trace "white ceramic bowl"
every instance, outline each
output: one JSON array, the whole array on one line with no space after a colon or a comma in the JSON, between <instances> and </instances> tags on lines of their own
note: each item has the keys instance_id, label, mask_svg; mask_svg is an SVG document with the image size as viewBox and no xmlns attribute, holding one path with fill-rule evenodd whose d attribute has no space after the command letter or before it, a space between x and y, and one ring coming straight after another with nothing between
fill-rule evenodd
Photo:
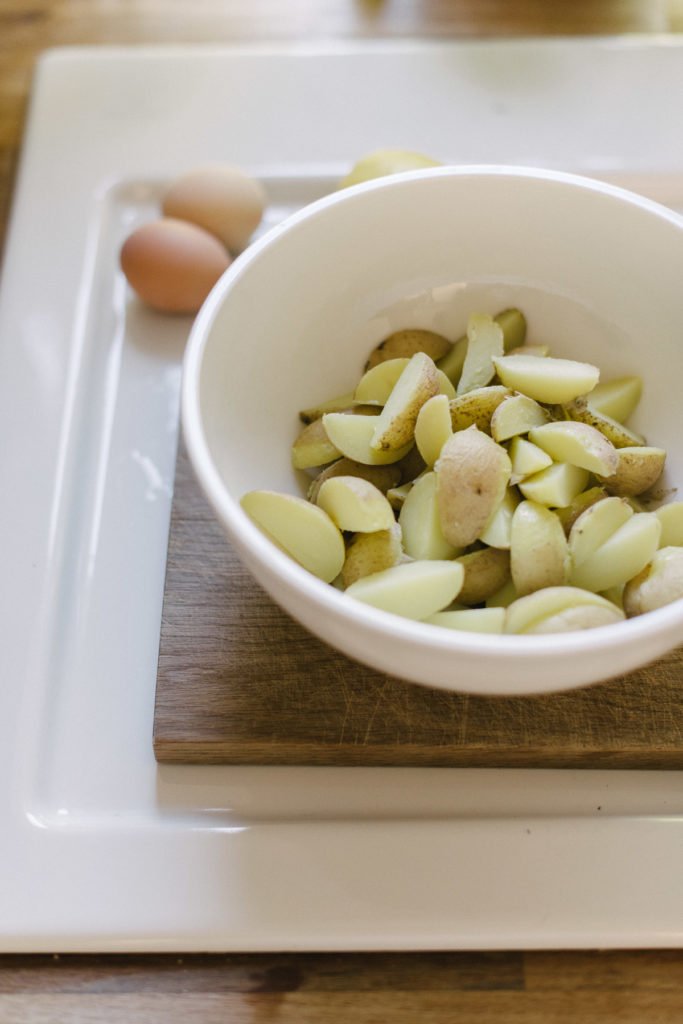
<instances>
[{"instance_id":1,"label":"white ceramic bowl","mask_svg":"<svg viewBox=\"0 0 683 1024\"><path fill-rule=\"evenodd\" d=\"M409 173L365 184L315 202L255 243L221 278L196 319L186 353L182 403L184 438L199 481L225 531L254 576L282 607L312 632L354 659L417 683L480 694L527 694L572 688L620 674L656 658L683 639L683 601L624 623L579 632L539 636L496 636L461 633L413 622L370 608L319 581L274 547L240 509L239 498L253 488L303 493L302 479L290 466L290 446L299 428L297 410L354 388L371 347L394 329L410 326L430 327L454 340L463 333L469 311L497 312L514 304L527 314L530 340L549 342L553 354L593 362L608 376L641 373L646 390L633 425L668 451L667 482L683 482L682 390L683 384L683 219L654 203L601 183L561 173L506 167L455 167Z\"/></svg>"}]
</instances>

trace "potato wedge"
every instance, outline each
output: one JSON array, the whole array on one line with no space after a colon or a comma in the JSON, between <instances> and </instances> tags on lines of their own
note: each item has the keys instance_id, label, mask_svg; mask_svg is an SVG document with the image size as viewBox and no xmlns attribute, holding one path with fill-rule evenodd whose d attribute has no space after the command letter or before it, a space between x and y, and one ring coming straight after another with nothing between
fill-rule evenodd
<instances>
[{"instance_id":1,"label":"potato wedge","mask_svg":"<svg viewBox=\"0 0 683 1024\"><path fill-rule=\"evenodd\" d=\"M457 394L462 394L487 385L493 378L496 372L492 361L494 357L503 355L504 347L504 338L502 328L487 314L473 314L469 317L467 330L468 346L463 368L457 387Z\"/></svg>"},{"instance_id":2,"label":"potato wedge","mask_svg":"<svg viewBox=\"0 0 683 1024\"><path fill-rule=\"evenodd\" d=\"M587 424L573 421L547 423L529 430L529 440L547 452L556 462L567 463L603 476L610 476L617 471L618 459L617 451L610 441L599 431Z\"/></svg>"},{"instance_id":3,"label":"potato wedge","mask_svg":"<svg viewBox=\"0 0 683 1024\"><path fill-rule=\"evenodd\" d=\"M399 524L394 522L389 529L371 533L360 533L355 535L348 544L341 575L344 588L348 587L359 579L395 566L401 562L403 555L401 531Z\"/></svg>"},{"instance_id":4,"label":"potato wedge","mask_svg":"<svg viewBox=\"0 0 683 1024\"><path fill-rule=\"evenodd\" d=\"M514 436L512 440L509 449L512 467L511 484L517 484L522 480L551 466L553 461L548 454L527 440L519 436Z\"/></svg>"},{"instance_id":5,"label":"potato wedge","mask_svg":"<svg viewBox=\"0 0 683 1024\"><path fill-rule=\"evenodd\" d=\"M345 549L342 534L325 512L305 499L282 493L262 490L248 492L241 500L241 507L252 520L279 548L287 553L306 569L324 581L330 583L338 576L344 563Z\"/></svg>"},{"instance_id":6,"label":"potato wedge","mask_svg":"<svg viewBox=\"0 0 683 1024\"><path fill-rule=\"evenodd\" d=\"M538 403L524 395L518 394L505 399L495 410L491 420L491 436L498 442L506 441L517 435L526 434L534 428L548 423L549 416L545 409Z\"/></svg>"},{"instance_id":7,"label":"potato wedge","mask_svg":"<svg viewBox=\"0 0 683 1024\"><path fill-rule=\"evenodd\" d=\"M617 497L606 497L587 508L576 520L569 533L569 550L573 566L578 567L586 561L626 522L633 516L633 509L623 500Z\"/></svg>"},{"instance_id":8,"label":"potato wedge","mask_svg":"<svg viewBox=\"0 0 683 1024\"><path fill-rule=\"evenodd\" d=\"M354 396L354 392L347 392L347 393L320 403L319 404L300 411L299 416L300 420L305 424L309 424L319 419L327 412L340 412L352 408L355 401Z\"/></svg>"},{"instance_id":9,"label":"potato wedge","mask_svg":"<svg viewBox=\"0 0 683 1024\"><path fill-rule=\"evenodd\" d=\"M416 445L427 466L432 467L438 458L445 442L452 436L452 432L450 406L448 397L442 393L431 398L421 407L416 420L414 434Z\"/></svg>"},{"instance_id":10,"label":"potato wedge","mask_svg":"<svg viewBox=\"0 0 683 1024\"><path fill-rule=\"evenodd\" d=\"M598 383L591 393L589 403L594 411L619 422L624 423L635 410L640 400L642 393L642 379L638 376L629 376Z\"/></svg>"},{"instance_id":11,"label":"potato wedge","mask_svg":"<svg viewBox=\"0 0 683 1024\"><path fill-rule=\"evenodd\" d=\"M511 466L507 452L474 426L456 433L445 443L435 466L437 481L437 500L442 531L447 541L456 547L465 547L479 538L503 499L510 478Z\"/></svg>"},{"instance_id":12,"label":"potato wedge","mask_svg":"<svg viewBox=\"0 0 683 1024\"><path fill-rule=\"evenodd\" d=\"M384 494L399 484L401 478L400 469L396 463L385 466L376 466L364 465L347 458L342 457L322 470L309 486L307 496L309 501L315 502L320 488L326 480L340 476L353 476L369 481Z\"/></svg>"},{"instance_id":13,"label":"potato wedge","mask_svg":"<svg viewBox=\"0 0 683 1024\"><path fill-rule=\"evenodd\" d=\"M532 500L549 508L565 507L586 487L589 477L588 471L568 463L554 463L550 466L533 475L526 477L518 483L519 489L526 499Z\"/></svg>"},{"instance_id":14,"label":"potato wedge","mask_svg":"<svg viewBox=\"0 0 683 1024\"><path fill-rule=\"evenodd\" d=\"M523 596L544 588L564 585L567 581L569 566L567 540L557 516L547 508L535 502L526 500L520 503L513 515L511 529L510 567L513 582L518 595Z\"/></svg>"},{"instance_id":15,"label":"potato wedge","mask_svg":"<svg viewBox=\"0 0 683 1024\"><path fill-rule=\"evenodd\" d=\"M324 427L322 419L317 419L303 428L292 446L291 457L293 467L297 469L308 469L323 466L339 458L341 453L330 440Z\"/></svg>"},{"instance_id":16,"label":"potato wedge","mask_svg":"<svg viewBox=\"0 0 683 1024\"><path fill-rule=\"evenodd\" d=\"M489 387L476 389L463 395L456 397L450 404L452 429L455 431L464 430L474 425L480 430L490 434L492 417L497 407L512 394L510 390L501 386L494 385Z\"/></svg>"},{"instance_id":17,"label":"potato wedge","mask_svg":"<svg viewBox=\"0 0 683 1024\"><path fill-rule=\"evenodd\" d=\"M589 424L598 430L617 448L640 446L646 443L644 438L610 417L596 411L591 406L585 397L580 397L564 406L565 414L572 420Z\"/></svg>"},{"instance_id":18,"label":"potato wedge","mask_svg":"<svg viewBox=\"0 0 683 1024\"><path fill-rule=\"evenodd\" d=\"M370 444L372 451L396 451L413 442L415 425L420 408L432 397L439 393L439 382L436 367L432 359L423 353L416 353L402 372L381 413L375 420L375 428Z\"/></svg>"},{"instance_id":19,"label":"potato wedge","mask_svg":"<svg viewBox=\"0 0 683 1024\"><path fill-rule=\"evenodd\" d=\"M374 434L378 417L361 416L345 413L328 413L323 416L322 421L326 434L331 442L339 452L353 461L367 465L386 465L398 462L407 455L413 446L412 440L403 447L395 450L389 449L379 451L371 448L370 443Z\"/></svg>"},{"instance_id":20,"label":"potato wedge","mask_svg":"<svg viewBox=\"0 0 683 1024\"><path fill-rule=\"evenodd\" d=\"M608 496L607 492L603 487L595 486L577 495L567 506L555 508L554 510L560 520L567 535L569 534L572 527L581 514L594 504Z\"/></svg>"},{"instance_id":21,"label":"potato wedge","mask_svg":"<svg viewBox=\"0 0 683 1024\"><path fill-rule=\"evenodd\" d=\"M436 490L437 485L436 474L432 472L427 472L414 482L405 498L399 516L405 553L412 558L421 560L450 559L459 553L460 549L449 543L444 536L441 528Z\"/></svg>"},{"instance_id":22,"label":"potato wedge","mask_svg":"<svg viewBox=\"0 0 683 1024\"><path fill-rule=\"evenodd\" d=\"M591 391L596 385L599 379L599 370L590 364L551 357L525 356L505 356L498 358L494 357L493 361L497 374L503 385L520 392L537 401L550 404L565 404Z\"/></svg>"},{"instance_id":23,"label":"potato wedge","mask_svg":"<svg viewBox=\"0 0 683 1024\"><path fill-rule=\"evenodd\" d=\"M519 596L516 591L511 576L501 589L489 597L486 601L486 608L506 608L516 600Z\"/></svg>"},{"instance_id":24,"label":"potato wedge","mask_svg":"<svg viewBox=\"0 0 683 1024\"><path fill-rule=\"evenodd\" d=\"M445 357L451 351L451 342L440 334L427 330L415 328L409 328L394 332L386 338L374 349L366 363L365 367L366 371L386 360L397 358L410 358L418 352L426 354L435 362Z\"/></svg>"},{"instance_id":25,"label":"potato wedge","mask_svg":"<svg viewBox=\"0 0 683 1024\"><path fill-rule=\"evenodd\" d=\"M393 511L386 497L372 484L366 480L352 476L338 476L327 480L320 487L316 501L317 505L324 510L339 529L346 532L372 533L390 529L395 522Z\"/></svg>"},{"instance_id":26,"label":"potato wedge","mask_svg":"<svg viewBox=\"0 0 683 1024\"><path fill-rule=\"evenodd\" d=\"M391 488L386 492L387 499L395 512L400 512L407 497L414 484L414 480Z\"/></svg>"},{"instance_id":27,"label":"potato wedge","mask_svg":"<svg viewBox=\"0 0 683 1024\"><path fill-rule=\"evenodd\" d=\"M505 608L487 608L448 610L436 613L424 621L430 624L461 631L494 634L502 634L505 620Z\"/></svg>"},{"instance_id":28,"label":"potato wedge","mask_svg":"<svg viewBox=\"0 0 683 1024\"><path fill-rule=\"evenodd\" d=\"M466 335L454 342L449 352L437 361L437 366L446 376L453 386L457 385L461 375L467 352L468 341Z\"/></svg>"},{"instance_id":29,"label":"potato wedge","mask_svg":"<svg viewBox=\"0 0 683 1024\"><path fill-rule=\"evenodd\" d=\"M346 594L376 608L414 620L423 620L449 606L457 597L464 578L464 570L457 562L433 560L404 563L359 579L346 590Z\"/></svg>"},{"instance_id":30,"label":"potato wedge","mask_svg":"<svg viewBox=\"0 0 683 1024\"><path fill-rule=\"evenodd\" d=\"M661 527L656 515L649 513L634 513L586 559L578 565L573 557L570 581L572 585L596 592L602 592L626 582L639 574L652 559L658 547Z\"/></svg>"},{"instance_id":31,"label":"potato wedge","mask_svg":"<svg viewBox=\"0 0 683 1024\"><path fill-rule=\"evenodd\" d=\"M658 508L654 513L660 522L661 526L660 547L671 546L683 546L683 501L669 503Z\"/></svg>"},{"instance_id":32,"label":"potato wedge","mask_svg":"<svg viewBox=\"0 0 683 1024\"><path fill-rule=\"evenodd\" d=\"M354 401L377 403L383 407L402 373L411 360L406 357L384 360L366 371L361 378L353 394Z\"/></svg>"},{"instance_id":33,"label":"potato wedge","mask_svg":"<svg viewBox=\"0 0 683 1024\"><path fill-rule=\"evenodd\" d=\"M508 487L502 500L480 537L481 542L493 548L504 550L509 550L511 542L511 529L512 517L516 508L520 501L519 495L516 489L512 487Z\"/></svg>"},{"instance_id":34,"label":"potato wedge","mask_svg":"<svg viewBox=\"0 0 683 1024\"><path fill-rule=\"evenodd\" d=\"M510 308L502 311L495 315L494 320L502 328L504 339L504 348L507 353L512 349L520 347L525 343L527 331L527 324L526 319L522 312L516 308Z\"/></svg>"},{"instance_id":35,"label":"potato wedge","mask_svg":"<svg viewBox=\"0 0 683 1024\"><path fill-rule=\"evenodd\" d=\"M666 451L660 448L644 446L616 448L618 462L615 471L609 475L601 475L598 477L611 494L623 496L636 496L642 494L654 485L662 474L666 458Z\"/></svg>"},{"instance_id":36,"label":"potato wedge","mask_svg":"<svg viewBox=\"0 0 683 1024\"><path fill-rule=\"evenodd\" d=\"M649 612L683 598L683 547L675 546L667 546L658 550L648 564L637 576L626 583L623 595L624 609L629 617Z\"/></svg>"},{"instance_id":37,"label":"potato wedge","mask_svg":"<svg viewBox=\"0 0 683 1024\"><path fill-rule=\"evenodd\" d=\"M458 557L457 561L463 566L465 573L463 585L458 597L459 604L467 605L475 605L483 603L490 597L500 591L510 577L510 555L508 551L486 547Z\"/></svg>"},{"instance_id":38,"label":"potato wedge","mask_svg":"<svg viewBox=\"0 0 683 1024\"><path fill-rule=\"evenodd\" d=\"M623 612L605 599L591 592L568 586L559 586L539 590L510 604L506 611L505 632L516 634L559 632L596 627L623 620Z\"/></svg>"},{"instance_id":39,"label":"potato wedge","mask_svg":"<svg viewBox=\"0 0 683 1024\"><path fill-rule=\"evenodd\" d=\"M505 353L508 355L528 355L542 357L546 357L550 354L550 349L548 345L541 344L539 345L529 345L525 344L525 345L510 349Z\"/></svg>"}]
</instances>

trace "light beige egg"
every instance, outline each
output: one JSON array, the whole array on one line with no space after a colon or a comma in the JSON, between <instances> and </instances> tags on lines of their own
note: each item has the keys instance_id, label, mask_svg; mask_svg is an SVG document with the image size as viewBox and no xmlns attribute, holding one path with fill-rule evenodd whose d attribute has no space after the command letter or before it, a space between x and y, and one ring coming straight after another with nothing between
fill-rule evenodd
<instances>
[{"instance_id":1,"label":"light beige egg","mask_svg":"<svg viewBox=\"0 0 683 1024\"><path fill-rule=\"evenodd\" d=\"M191 314L197 312L215 283L231 263L231 257L218 239L200 227L180 220L165 218L142 225L127 238L120 252L121 267L131 287L145 304L161 312Z\"/></svg>"},{"instance_id":2,"label":"light beige egg","mask_svg":"<svg viewBox=\"0 0 683 1024\"><path fill-rule=\"evenodd\" d=\"M266 203L265 191L260 183L238 168L226 165L211 165L192 170L175 180L168 188L163 198L162 209L165 216L178 218L194 223L216 235L231 252L236 253L244 249L253 233L260 223Z\"/></svg>"}]
</instances>

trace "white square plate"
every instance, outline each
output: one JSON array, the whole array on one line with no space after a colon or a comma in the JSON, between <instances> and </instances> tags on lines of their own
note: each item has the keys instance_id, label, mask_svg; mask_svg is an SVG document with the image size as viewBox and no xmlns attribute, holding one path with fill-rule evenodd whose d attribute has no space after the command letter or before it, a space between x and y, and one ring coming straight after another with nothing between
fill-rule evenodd
<instances>
[{"instance_id":1,"label":"white square plate","mask_svg":"<svg viewBox=\"0 0 683 1024\"><path fill-rule=\"evenodd\" d=\"M213 159L237 163L263 178L271 198L267 226L330 189L357 156L383 145L421 150L447 162L499 162L557 167L611 178L683 209L683 45L669 38L433 44L354 43L323 48L64 50L47 55L39 65L15 199L0 295L0 478L4 484L0 512L0 948L5 951L510 948L680 945L683 934L683 772L157 767L151 744L156 664L177 430L180 359L190 320L159 317L132 302L116 265L119 246L131 226L153 215L162 184L184 169Z\"/></svg>"}]
</instances>

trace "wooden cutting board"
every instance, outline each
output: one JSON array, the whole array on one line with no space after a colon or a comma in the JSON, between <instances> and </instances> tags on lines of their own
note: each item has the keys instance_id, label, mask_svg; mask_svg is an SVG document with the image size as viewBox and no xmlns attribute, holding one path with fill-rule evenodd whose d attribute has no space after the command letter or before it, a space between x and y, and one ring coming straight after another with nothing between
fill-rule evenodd
<instances>
[{"instance_id":1,"label":"wooden cutting board","mask_svg":"<svg viewBox=\"0 0 683 1024\"><path fill-rule=\"evenodd\" d=\"M192 763L529 767L683 768L683 648L641 671L594 687L565 694L522 698L482 698L433 690L386 676L346 659L309 634L280 610L252 579L230 547L199 490L182 447L178 459L170 535L159 657L154 726L154 751L159 762Z\"/></svg>"}]
</instances>

